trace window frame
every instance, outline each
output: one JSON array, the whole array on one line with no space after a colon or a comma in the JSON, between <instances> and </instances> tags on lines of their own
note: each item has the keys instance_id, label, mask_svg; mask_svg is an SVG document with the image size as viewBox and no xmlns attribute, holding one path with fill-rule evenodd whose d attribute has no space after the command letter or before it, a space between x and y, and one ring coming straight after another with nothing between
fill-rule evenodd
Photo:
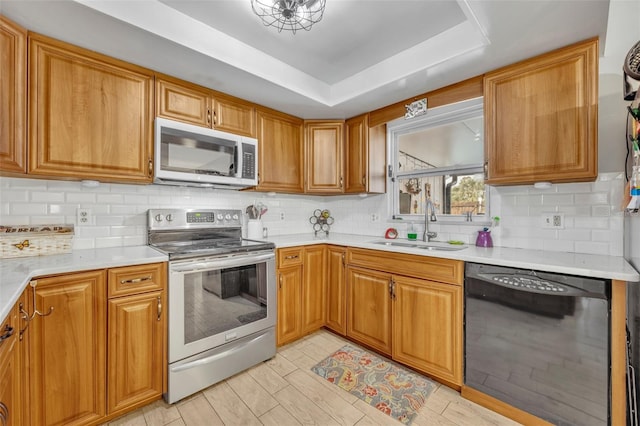
<instances>
[{"instance_id":1,"label":"window frame","mask_svg":"<svg viewBox=\"0 0 640 426\"><path fill-rule=\"evenodd\" d=\"M423 129L440 126L461 121L466 119L484 117L483 96L430 109L424 115L408 120L400 118L387 123L388 157L390 161L388 165L387 187L391 189L388 199L388 221L400 220L410 222L418 219L422 220L422 214L399 214L399 180L416 177L435 176L445 176L451 172L458 174L472 174L485 173L485 158L481 163L442 167L415 171L402 172L398 171L399 158L398 153L398 138L402 135L412 133L419 129ZM490 187L485 184L485 215L474 215L472 222L467 221L466 215L438 214L438 220L446 223L465 224L475 224L490 223L490 205L489 201Z\"/></svg>"}]
</instances>

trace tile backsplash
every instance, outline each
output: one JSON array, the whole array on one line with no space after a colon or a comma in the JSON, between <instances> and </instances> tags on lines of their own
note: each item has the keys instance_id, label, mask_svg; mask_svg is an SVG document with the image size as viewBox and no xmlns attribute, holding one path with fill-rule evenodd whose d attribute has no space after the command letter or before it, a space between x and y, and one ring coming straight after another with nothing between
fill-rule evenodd
<instances>
[{"instance_id":1,"label":"tile backsplash","mask_svg":"<svg viewBox=\"0 0 640 426\"><path fill-rule=\"evenodd\" d=\"M360 234L382 237L387 228L395 226L403 237L406 233L407 223L387 220L387 199L385 195L325 197L277 194L273 196L264 193L153 185L102 184L95 188L83 187L80 182L0 177L0 225L76 224L73 249L139 245L146 244L147 210L151 208L235 208L243 210L248 205L258 200L267 205L268 210L262 219L271 236L299 233L313 233L308 219L316 208L329 208L335 220L331 232ZM547 190L538 190L530 186L490 187L491 216L501 216L500 226L492 231L495 246L623 256L623 228L624 218L621 208L624 180L622 173L604 173L593 183L558 184ZM430 228L439 233L438 240L456 239L473 244L479 229L489 224L474 222L448 223L441 219ZM556 230L542 228L542 213L555 212L564 214L564 228ZM78 227L76 216L77 208L90 209L92 223ZM418 233L422 233L422 221L417 221Z\"/></svg>"}]
</instances>

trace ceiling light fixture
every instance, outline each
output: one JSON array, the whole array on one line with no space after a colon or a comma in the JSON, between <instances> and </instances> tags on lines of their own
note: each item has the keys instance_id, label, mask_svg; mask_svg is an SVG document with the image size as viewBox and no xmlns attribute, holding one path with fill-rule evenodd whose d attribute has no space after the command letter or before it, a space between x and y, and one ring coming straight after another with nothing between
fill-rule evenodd
<instances>
[{"instance_id":1,"label":"ceiling light fixture","mask_svg":"<svg viewBox=\"0 0 640 426\"><path fill-rule=\"evenodd\" d=\"M298 30L302 29L309 31L313 25L322 19L325 7L326 0L251 0L252 8L255 14L261 18L265 26L273 26L277 28L279 32L286 30L291 31L295 34Z\"/></svg>"}]
</instances>

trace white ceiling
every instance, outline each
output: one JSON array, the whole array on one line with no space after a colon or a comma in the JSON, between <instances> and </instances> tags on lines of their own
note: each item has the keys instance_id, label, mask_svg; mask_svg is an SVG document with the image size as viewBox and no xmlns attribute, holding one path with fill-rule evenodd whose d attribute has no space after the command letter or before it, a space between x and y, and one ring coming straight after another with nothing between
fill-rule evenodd
<instances>
[{"instance_id":1,"label":"white ceiling","mask_svg":"<svg viewBox=\"0 0 640 426\"><path fill-rule=\"evenodd\" d=\"M309 32L299 31L295 34L264 26L252 12L249 0L77 0L49 1L1 0L0 12L28 29L85 47L304 118L346 118L387 105L586 38L599 36L603 53L610 0L328 0L324 17ZM611 0L620 4L627 0Z\"/></svg>"}]
</instances>

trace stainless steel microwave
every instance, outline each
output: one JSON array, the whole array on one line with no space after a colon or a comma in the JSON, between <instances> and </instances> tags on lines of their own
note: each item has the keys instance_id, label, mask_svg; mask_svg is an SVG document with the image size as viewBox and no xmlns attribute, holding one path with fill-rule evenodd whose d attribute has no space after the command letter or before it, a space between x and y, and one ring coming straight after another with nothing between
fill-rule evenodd
<instances>
[{"instance_id":1,"label":"stainless steel microwave","mask_svg":"<svg viewBox=\"0 0 640 426\"><path fill-rule=\"evenodd\" d=\"M154 182L162 184L211 187L235 189L257 185L258 148L256 139L250 138L161 118L155 118L155 153Z\"/></svg>"}]
</instances>

